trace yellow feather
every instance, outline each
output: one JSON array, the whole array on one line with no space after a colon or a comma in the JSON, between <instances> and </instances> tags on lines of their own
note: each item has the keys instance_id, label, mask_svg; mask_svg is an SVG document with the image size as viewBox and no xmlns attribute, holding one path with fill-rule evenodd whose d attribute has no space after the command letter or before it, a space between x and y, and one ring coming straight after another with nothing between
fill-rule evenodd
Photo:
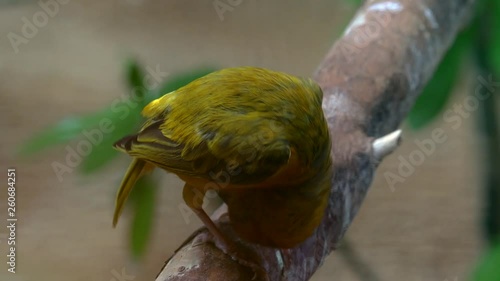
<instances>
[{"instance_id":1,"label":"yellow feather","mask_svg":"<svg viewBox=\"0 0 500 281\"><path fill-rule=\"evenodd\" d=\"M167 107L169 103L173 100L175 95L175 91L167 93L163 96L152 101L147 105L143 109L141 114L146 118L152 118L156 116L161 115Z\"/></svg>"},{"instance_id":2,"label":"yellow feather","mask_svg":"<svg viewBox=\"0 0 500 281\"><path fill-rule=\"evenodd\" d=\"M137 181L146 173L154 169L154 166L141 159L135 158L134 157L123 179L120 187L116 197L115 210L113 220L113 226L115 227L121 214L123 210L124 205Z\"/></svg>"}]
</instances>

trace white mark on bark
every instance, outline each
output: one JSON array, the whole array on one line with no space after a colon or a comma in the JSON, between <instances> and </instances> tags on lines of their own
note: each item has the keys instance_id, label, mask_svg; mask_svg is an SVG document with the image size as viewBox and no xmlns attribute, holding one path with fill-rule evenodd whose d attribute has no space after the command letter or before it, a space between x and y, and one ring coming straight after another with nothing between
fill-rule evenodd
<instances>
[{"instance_id":1,"label":"white mark on bark","mask_svg":"<svg viewBox=\"0 0 500 281\"><path fill-rule=\"evenodd\" d=\"M384 2L378 3L371 5L372 6L368 7L368 10L382 11L399 12L403 10L403 6L401 3L394 1L388 1Z\"/></svg>"},{"instance_id":2,"label":"white mark on bark","mask_svg":"<svg viewBox=\"0 0 500 281\"><path fill-rule=\"evenodd\" d=\"M360 15L356 16L355 18L346 29L344 33L344 35L345 35L349 34L352 30L354 28L358 26L362 25L366 22L364 13Z\"/></svg>"}]
</instances>

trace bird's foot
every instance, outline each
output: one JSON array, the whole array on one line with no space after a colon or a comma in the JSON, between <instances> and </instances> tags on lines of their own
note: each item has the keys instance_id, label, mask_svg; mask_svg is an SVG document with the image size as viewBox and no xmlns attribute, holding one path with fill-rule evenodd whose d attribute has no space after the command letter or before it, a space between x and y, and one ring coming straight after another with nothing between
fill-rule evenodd
<instances>
[{"instance_id":1,"label":"bird's foot","mask_svg":"<svg viewBox=\"0 0 500 281\"><path fill-rule=\"evenodd\" d=\"M251 269L255 274L252 280L269 280L267 272L264 269L257 261L258 259L256 255L251 251L242 246L237 247L235 243L226 239L224 239L221 242L220 239L215 239L215 246L219 249L225 254L231 257L235 261L242 265Z\"/></svg>"}]
</instances>

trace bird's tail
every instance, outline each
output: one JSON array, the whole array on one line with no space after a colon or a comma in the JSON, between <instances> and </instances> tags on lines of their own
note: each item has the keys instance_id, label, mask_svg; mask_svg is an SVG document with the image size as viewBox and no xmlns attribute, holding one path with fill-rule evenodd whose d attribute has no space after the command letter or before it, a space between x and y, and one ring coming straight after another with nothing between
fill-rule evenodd
<instances>
[{"instance_id":1,"label":"bird's tail","mask_svg":"<svg viewBox=\"0 0 500 281\"><path fill-rule=\"evenodd\" d=\"M126 201L130 194L135 184L141 177L154 169L154 165L149 163L142 159L134 158L129 167L123 179L116 197L115 208L113 220L113 227L115 227L122 212Z\"/></svg>"}]
</instances>

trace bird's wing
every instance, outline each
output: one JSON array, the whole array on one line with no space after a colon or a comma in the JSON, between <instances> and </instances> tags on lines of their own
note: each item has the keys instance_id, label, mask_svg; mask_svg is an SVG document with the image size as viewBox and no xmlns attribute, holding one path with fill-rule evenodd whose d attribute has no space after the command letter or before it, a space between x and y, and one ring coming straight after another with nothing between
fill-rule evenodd
<instances>
[{"instance_id":1,"label":"bird's wing","mask_svg":"<svg viewBox=\"0 0 500 281\"><path fill-rule=\"evenodd\" d=\"M177 143L164 135L160 129L161 121L147 121L146 124L139 133L125 137L115 143L114 147L134 157L145 160L171 172L176 173L184 173L188 175L192 175L196 172L192 168L192 163L182 158L183 145Z\"/></svg>"},{"instance_id":2,"label":"bird's wing","mask_svg":"<svg viewBox=\"0 0 500 281\"><path fill-rule=\"evenodd\" d=\"M213 132L191 132L204 135L197 143L187 145L173 141L169 131L161 127L162 121L149 121L138 134L126 137L115 144L117 148L124 151L132 156L146 160L166 170L180 175L211 180L218 180L221 176L225 180L229 179L231 184L244 185L261 182L275 174L288 164L292 152L290 145L282 135L269 131L269 123L262 119L258 119L245 125L233 126L223 125L218 128L211 128Z\"/></svg>"}]
</instances>

